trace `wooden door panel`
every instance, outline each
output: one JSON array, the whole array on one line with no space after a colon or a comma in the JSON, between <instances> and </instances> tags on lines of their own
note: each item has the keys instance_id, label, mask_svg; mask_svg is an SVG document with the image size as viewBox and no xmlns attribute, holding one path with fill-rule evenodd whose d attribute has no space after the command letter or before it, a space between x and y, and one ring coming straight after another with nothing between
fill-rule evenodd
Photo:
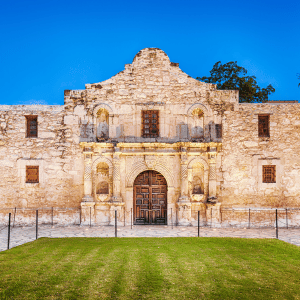
<instances>
[{"instance_id":1,"label":"wooden door panel","mask_svg":"<svg viewBox=\"0 0 300 300\"><path fill-rule=\"evenodd\" d=\"M147 171L138 175L134 183L134 224L167 224L167 185L166 181L162 175L155 171Z\"/></svg>"}]
</instances>

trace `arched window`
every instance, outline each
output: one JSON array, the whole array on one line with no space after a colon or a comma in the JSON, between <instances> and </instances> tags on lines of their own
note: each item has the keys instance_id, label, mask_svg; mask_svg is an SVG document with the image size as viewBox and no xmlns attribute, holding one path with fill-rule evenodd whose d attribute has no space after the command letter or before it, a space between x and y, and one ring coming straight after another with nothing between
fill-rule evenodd
<instances>
[{"instance_id":1,"label":"arched window","mask_svg":"<svg viewBox=\"0 0 300 300\"><path fill-rule=\"evenodd\" d=\"M109 137L109 114L107 110L103 108L100 108L97 112L97 127L96 134L97 140L98 142L102 142L106 141Z\"/></svg>"}]
</instances>

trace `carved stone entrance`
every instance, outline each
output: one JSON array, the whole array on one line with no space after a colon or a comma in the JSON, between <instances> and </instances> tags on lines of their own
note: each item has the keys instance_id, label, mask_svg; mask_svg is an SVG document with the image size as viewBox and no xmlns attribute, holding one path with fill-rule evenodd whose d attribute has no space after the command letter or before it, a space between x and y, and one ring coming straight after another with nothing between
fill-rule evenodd
<instances>
[{"instance_id":1,"label":"carved stone entrance","mask_svg":"<svg viewBox=\"0 0 300 300\"><path fill-rule=\"evenodd\" d=\"M134 195L133 199L134 215L134 224L138 225L141 224L158 224L167 225L167 183L164 177L159 173L155 171L146 171L139 174L135 180L134 185Z\"/></svg>"}]
</instances>

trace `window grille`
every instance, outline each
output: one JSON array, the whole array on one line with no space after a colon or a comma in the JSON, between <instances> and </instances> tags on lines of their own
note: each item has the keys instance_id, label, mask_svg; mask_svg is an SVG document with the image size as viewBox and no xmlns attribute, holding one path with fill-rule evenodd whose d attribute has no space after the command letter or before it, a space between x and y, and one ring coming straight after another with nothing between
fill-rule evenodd
<instances>
[{"instance_id":1,"label":"window grille","mask_svg":"<svg viewBox=\"0 0 300 300\"><path fill-rule=\"evenodd\" d=\"M38 131L38 129L37 116L26 116L27 124L27 137L37 137Z\"/></svg>"},{"instance_id":2,"label":"window grille","mask_svg":"<svg viewBox=\"0 0 300 300\"><path fill-rule=\"evenodd\" d=\"M147 111L142 111L142 137L146 137L151 138L160 136L159 135L159 111L157 110L145 110Z\"/></svg>"},{"instance_id":3,"label":"window grille","mask_svg":"<svg viewBox=\"0 0 300 300\"><path fill-rule=\"evenodd\" d=\"M258 115L258 133L259 137L270 137L269 128L269 115Z\"/></svg>"},{"instance_id":4,"label":"window grille","mask_svg":"<svg viewBox=\"0 0 300 300\"><path fill-rule=\"evenodd\" d=\"M263 183L276 183L276 165L263 165Z\"/></svg>"},{"instance_id":5,"label":"window grille","mask_svg":"<svg viewBox=\"0 0 300 300\"><path fill-rule=\"evenodd\" d=\"M216 136L216 138L222 138L222 124L215 124Z\"/></svg>"},{"instance_id":6,"label":"window grille","mask_svg":"<svg viewBox=\"0 0 300 300\"><path fill-rule=\"evenodd\" d=\"M39 183L39 166L26 166L26 183Z\"/></svg>"}]
</instances>

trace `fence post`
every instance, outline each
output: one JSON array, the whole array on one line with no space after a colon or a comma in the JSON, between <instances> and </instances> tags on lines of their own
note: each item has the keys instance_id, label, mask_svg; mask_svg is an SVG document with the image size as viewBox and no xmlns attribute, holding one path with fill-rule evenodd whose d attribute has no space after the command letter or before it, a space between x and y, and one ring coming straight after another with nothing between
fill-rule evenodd
<instances>
[{"instance_id":1,"label":"fence post","mask_svg":"<svg viewBox=\"0 0 300 300\"><path fill-rule=\"evenodd\" d=\"M198 238L200 235L200 212L198 209Z\"/></svg>"},{"instance_id":2,"label":"fence post","mask_svg":"<svg viewBox=\"0 0 300 300\"><path fill-rule=\"evenodd\" d=\"M11 217L11 213L9 213L9 217L8 228L8 244L7 249L9 249L10 243L10 229Z\"/></svg>"},{"instance_id":3,"label":"fence post","mask_svg":"<svg viewBox=\"0 0 300 300\"><path fill-rule=\"evenodd\" d=\"M38 239L38 210L36 210L36 239Z\"/></svg>"},{"instance_id":4,"label":"fence post","mask_svg":"<svg viewBox=\"0 0 300 300\"><path fill-rule=\"evenodd\" d=\"M171 210L171 220L172 230L173 228L173 222L172 211L172 207Z\"/></svg>"},{"instance_id":5,"label":"fence post","mask_svg":"<svg viewBox=\"0 0 300 300\"><path fill-rule=\"evenodd\" d=\"M288 210L286 207L286 227L288 230Z\"/></svg>"},{"instance_id":6,"label":"fence post","mask_svg":"<svg viewBox=\"0 0 300 300\"><path fill-rule=\"evenodd\" d=\"M276 237L278 240L278 221L277 212L277 208L276 210Z\"/></svg>"},{"instance_id":7,"label":"fence post","mask_svg":"<svg viewBox=\"0 0 300 300\"><path fill-rule=\"evenodd\" d=\"M250 209L249 207L249 212L248 223L248 227L250 230Z\"/></svg>"},{"instance_id":8,"label":"fence post","mask_svg":"<svg viewBox=\"0 0 300 300\"><path fill-rule=\"evenodd\" d=\"M53 225L53 213L54 215L53 206L52 208L52 227Z\"/></svg>"},{"instance_id":9,"label":"fence post","mask_svg":"<svg viewBox=\"0 0 300 300\"><path fill-rule=\"evenodd\" d=\"M14 214L13 227L14 227L15 222L16 208L15 206Z\"/></svg>"},{"instance_id":10,"label":"fence post","mask_svg":"<svg viewBox=\"0 0 300 300\"><path fill-rule=\"evenodd\" d=\"M91 206L90 208L90 228L91 226Z\"/></svg>"},{"instance_id":11,"label":"fence post","mask_svg":"<svg viewBox=\"0 0 300 300\"><path fill-rule=\"evenodd\" d=\"M117 237L117 210L115 210L115 237Z\"/></svg>"}]
</instances>

